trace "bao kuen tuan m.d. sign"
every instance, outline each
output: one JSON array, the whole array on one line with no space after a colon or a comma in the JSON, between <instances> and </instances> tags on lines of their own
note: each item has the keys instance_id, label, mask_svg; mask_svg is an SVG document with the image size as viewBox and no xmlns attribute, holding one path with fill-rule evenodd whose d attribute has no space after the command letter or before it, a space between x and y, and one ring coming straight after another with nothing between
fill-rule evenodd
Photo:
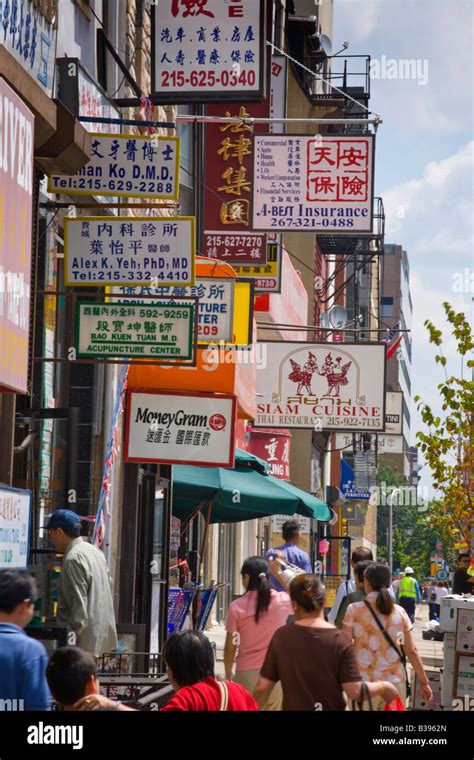
<instances>
[{"instance_id":1,"label":"bao kuen tuan m.d. sign","mask_svg":"<svg viewBox=\"0 0 474 760\"><path fill-rule=\"evenodd\" d=\"M267 358L264 368L257 368L257 391L258 399L256 425L264 427L288 427L354 431L363 430L375 432L385 430L385 344L345 344L338 348L331 344L313 344L269 342L266 346Z\"/></svg>"}]
</instances>

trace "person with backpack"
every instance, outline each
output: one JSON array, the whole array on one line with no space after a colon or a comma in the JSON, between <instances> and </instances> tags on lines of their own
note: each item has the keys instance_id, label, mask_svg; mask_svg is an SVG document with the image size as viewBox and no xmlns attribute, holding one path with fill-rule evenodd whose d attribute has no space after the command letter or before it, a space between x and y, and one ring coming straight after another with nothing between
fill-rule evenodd
<instances>
[{"instance_id":1,"label":"person with backpack","mask_svg":"<svg viewBox=\"0 0 474 760\"><path fill-rule=\"evenodd\" d=\"M416 607L416 603L421 603L421 594L418 582L414 576L414 570L409 566L404 571L405 575L399 585L397 597L400 605L405 609L412 623L414 623Z\"/></svg>"},{"instance_id":2,"label":"person with backpack","mask_svg":"<svg viewBox=\"0 0 474 760\"><path fill-rule=\"evenodd\" d=\"M345 616L342 629L354 643L357 665L364 680L371 682L382 680L390 681L397 689L404 705L409 692L406 664L406 657L414 669L419 681L423 697L428 704L432 699L432 692L422 662L411 633L413 626L404 608L394 602L388 591L391 581L390 568L380 563L371 563L365 571L364 584L366 599L350 605ZM376 698L372 703L373 710L384 710L384 701Z\"/></svg>"}]
</instances>

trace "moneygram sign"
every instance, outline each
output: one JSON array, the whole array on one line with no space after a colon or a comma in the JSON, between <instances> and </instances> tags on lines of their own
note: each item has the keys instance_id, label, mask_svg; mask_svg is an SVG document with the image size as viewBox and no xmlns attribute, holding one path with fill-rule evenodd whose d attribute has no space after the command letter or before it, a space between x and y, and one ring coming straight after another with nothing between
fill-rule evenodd
<instances>
[{"instance_id":1,"label":"moneygram sign","mask_svg":"<svg viewBox=\"0 0 474 760\"><path fill-rule=\"evenodd\" d=\"M313 344L269 342L267 346L267 360L264 368L257 368L257 409L256 426L275 428L303 428L376 432L385 429L385 354L386 348L384 344L345 344L339 348L329 344Z\"/></svg>"},{"instance_id":2,"label":"moneygram sign","mask_svg":"<svg viewBox=\"0 0 474 760\"><path fill-rule=\"evenodd\" d=\"M127 400L125 461L231 467L234 465L234 430L236 415L236 396L208 394L184 393L173 391L129 390Z\"/></svg>"},{"instance_id":3,"label":"moneygram sign","mask_svg":"<svg viewBox=\"0 0 474 760\"><path fill-rule=\"evenodd\" d=\"M28 387L28 348L29 342L32 215L34 116L12 89L0 77L0 182L0 389L26 394Z\"/></svg>"}]
</instances>

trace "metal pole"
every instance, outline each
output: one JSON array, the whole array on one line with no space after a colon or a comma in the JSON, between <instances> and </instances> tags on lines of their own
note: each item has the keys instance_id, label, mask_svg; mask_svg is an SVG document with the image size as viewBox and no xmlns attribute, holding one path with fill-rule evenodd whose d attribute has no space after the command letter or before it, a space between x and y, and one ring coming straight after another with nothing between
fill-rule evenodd
<instances>
[{"instance_id":1,"label":"metal pole","mask_svg":"<svg viewBox=\"0 0 474 760\"><path fill-rule=\"evenodd\" d=\"M375 118L369 119L323 118L295 117L256 117L248 116L244 117L192 115L186 114L180 114L176 116L176 122L205 123L246 124L250 125L255 124L278 123L288 124L305 123L320 125L325 125L334 124L338 125L353 124L359 125L364 124L378 125L384 122L380 119Z\"/></svg>"}]
</instances>

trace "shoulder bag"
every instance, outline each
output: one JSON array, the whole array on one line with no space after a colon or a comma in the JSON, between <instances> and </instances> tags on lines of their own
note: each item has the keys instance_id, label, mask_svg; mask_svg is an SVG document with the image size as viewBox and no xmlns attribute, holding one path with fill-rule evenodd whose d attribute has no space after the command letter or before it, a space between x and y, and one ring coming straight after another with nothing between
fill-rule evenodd
<instances>
[{"instance_id":1,"label":"shoulder bag","mask_svg":"<svg viewBox=\"0 0 474 760\"><path fill-rule=\"evenodd\" d=\"M406 662L406 656L402 645L400 645L401 652L373 609L367 600L363 600L365 605L366 605L387 642L396 652L403 666L405 672L406 692L407 698L411 693L411 688L407 673Z\"/></svg>"}]
</instances>

